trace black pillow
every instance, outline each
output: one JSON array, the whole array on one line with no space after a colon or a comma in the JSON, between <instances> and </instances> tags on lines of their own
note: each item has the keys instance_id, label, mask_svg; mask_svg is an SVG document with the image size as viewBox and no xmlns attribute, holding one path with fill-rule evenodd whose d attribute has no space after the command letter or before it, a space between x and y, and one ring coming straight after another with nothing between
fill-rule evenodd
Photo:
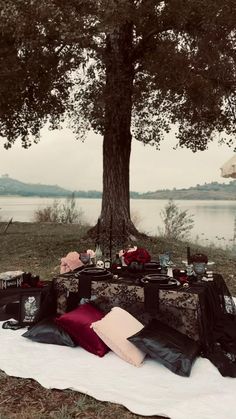
<instances>
[{"instance_id":1,"label":"black pillow","mask_svg":"<svg viewBox=\"0 0 236 419\"><path fill-rule=\"evenodd\" d=\"M199 345L194 340L159 321L153 319L150 323L139 332L127 339L152 358L156 359L173 372L182 376L189 376L191 371L192 365L199 352Z\"/></svg>"},{"instance_id":2,"label":"black pillow","mask_svg":"<svg viewBox=\"0 0 236 419\"><path fill-rule=\"evenodd\" d=\"M44 343L67 346L75 347L76 345L68 334L68 333L54 323L54 320L51 318L47 318L37 323L24 333L22 336L37 342Z\"/></svg>"}]
</instances>

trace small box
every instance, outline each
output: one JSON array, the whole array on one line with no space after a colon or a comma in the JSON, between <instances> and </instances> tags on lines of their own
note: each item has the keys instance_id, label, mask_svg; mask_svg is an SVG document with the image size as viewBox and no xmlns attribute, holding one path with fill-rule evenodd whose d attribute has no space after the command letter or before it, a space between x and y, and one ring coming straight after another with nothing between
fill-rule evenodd
<instances>
[{"instance_id":1,"label":"small box","mask_svg":"<svg viewBox=\"0 0 236 419\"><path fill-rule=\"evenodd\" d=\"M29 325L34 323L37 316L40 310L41 303L42 297L42 290L40 289L37 290L33 289L29 289L21 293L20 297L19 318L19 324L23 326Z\"/></svg>"},{"instance_id":2,"label":"small box","mask_svg":"<svg viewBox=\"0 0 236 419\"><path fill-rule=\"evenodd\" d=\"M3 289L20 287L22 283L23 278L22 277L23 272L19 271L7 271L9 272L0 273L0 289Z\"/></svg>"}]
</instances>

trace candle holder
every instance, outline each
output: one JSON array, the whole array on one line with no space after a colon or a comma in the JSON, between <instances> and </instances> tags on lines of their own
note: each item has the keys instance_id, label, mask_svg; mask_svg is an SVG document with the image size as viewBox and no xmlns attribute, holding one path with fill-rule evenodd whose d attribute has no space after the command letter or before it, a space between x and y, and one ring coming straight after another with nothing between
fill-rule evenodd
<instances>
[{"instance_id":1,"label":"candle holder","mask_svg":"<svg viewBox=\"0 0 236 419\"><path fill-rule=\"evenodd\" d=\"M193 265L191 264L186 264L186 273L188 278L192 277L194 272L193 271Z\"/></svg>"}]
</instances>

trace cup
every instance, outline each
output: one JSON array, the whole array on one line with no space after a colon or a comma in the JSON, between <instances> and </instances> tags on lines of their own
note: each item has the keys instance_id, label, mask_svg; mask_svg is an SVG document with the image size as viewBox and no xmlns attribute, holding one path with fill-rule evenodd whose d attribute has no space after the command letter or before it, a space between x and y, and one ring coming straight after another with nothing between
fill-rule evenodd
<instances>
[{"instance_id":1,"label":"cup","mask_svg":"<svg viewBox=\"0 0 236 419\"><path fill-rule=\"evenodd\" d=\"M202 262L193 262L193 270L196 275L204 275L206 271L206 263Z\"/></svg>"}]
</instances>

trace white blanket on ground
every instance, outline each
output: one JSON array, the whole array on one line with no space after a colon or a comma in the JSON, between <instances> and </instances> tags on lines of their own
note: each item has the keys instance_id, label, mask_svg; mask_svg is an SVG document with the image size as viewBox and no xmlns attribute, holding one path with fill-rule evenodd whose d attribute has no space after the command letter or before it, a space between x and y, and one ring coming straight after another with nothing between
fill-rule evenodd
<instances>
[{"instance_id":1,"label":"white blanket on ground","mask_svg":"<svg viewBox=\"0 0 236 419\"><path fill-rule=\"evenodd\" d=\"M34 379L46 388L65 389L69 388L89 395L99 400L114 402L125 406L132 412L142 415L162 415L174 419L236 419L236 378L223 378L216 368L206 359L198 358L192 369L191 377L185 378L176 375L155 361L147 358L139 369L118 358L114 353L110 352L102 358L93 355L78 347L72 348L33 342L21 336L26 329L12 330L2 329L2 322L0 322L0 369L4 371L11 376Z\"/></svg>"}]
</instances>

